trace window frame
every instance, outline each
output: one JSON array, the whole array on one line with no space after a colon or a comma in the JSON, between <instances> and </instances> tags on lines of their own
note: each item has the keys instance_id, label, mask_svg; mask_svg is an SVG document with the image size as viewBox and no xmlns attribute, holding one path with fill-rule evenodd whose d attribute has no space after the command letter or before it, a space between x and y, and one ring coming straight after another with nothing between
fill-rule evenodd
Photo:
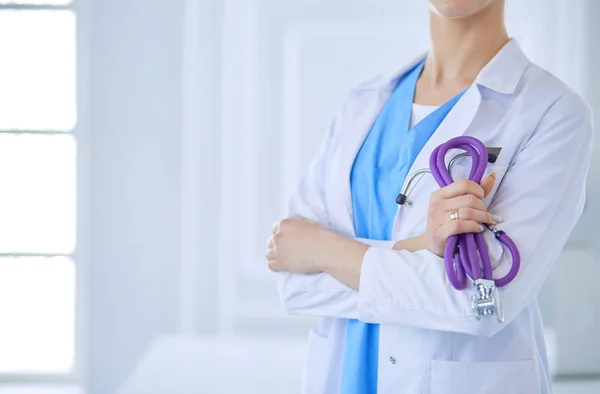
<instances>
[{"instance_id":1,"label":"window frame","mask_svg":"<svg viewBox=\"0 0 600 394\"><path fill-rule=\"evenodd\" d=\"M65 383L83 385L87 379L89 328L89 289L90 281L88 277L90 256L90 160L91 99L91 23L92 17L91 0L73 0L67 4L6 4L0 1L0 12L9 10L24 11L48 10L53 11L68 10L73 12L76 19L75 36L76 108L76 122L72 130L20 130L0 129L0 133L18 135L28 134L51 135L72 135L76 145L76 198L76 243L73 253L0 253L0 257L21 257L42 256L47 257L64 256L72 259L75 269L75 322L74 357L72 369L67 373L10 373L0 372L0 384L12 383L61 384Z\"/></svg>"}]
</instances>

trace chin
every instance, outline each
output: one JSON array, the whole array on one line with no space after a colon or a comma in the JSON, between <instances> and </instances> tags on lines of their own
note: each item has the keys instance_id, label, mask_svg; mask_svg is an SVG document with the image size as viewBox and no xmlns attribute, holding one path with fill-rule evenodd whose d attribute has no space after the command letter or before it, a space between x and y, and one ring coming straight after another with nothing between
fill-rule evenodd
<instances>
[{"instance_id":1,"label":"chin","mask_svg":"<svg viewBox=\"0 0 600 394\"><path fill-rule=\"evenodd\" d=\"M433 12L442 17L452 19L468 17L469 16L480 11L491 3L493 0L428 0L428 1Z\"/></svg>"}]
</instances>

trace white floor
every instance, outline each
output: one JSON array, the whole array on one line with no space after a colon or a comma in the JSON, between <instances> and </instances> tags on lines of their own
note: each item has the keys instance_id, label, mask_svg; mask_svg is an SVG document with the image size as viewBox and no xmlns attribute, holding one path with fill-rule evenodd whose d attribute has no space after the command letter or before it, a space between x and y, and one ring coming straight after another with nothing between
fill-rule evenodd
<instances>
[{"instance_id":1,"label":"white floor","mask_svg":"<svg viewBox=\"0 0 600 394\"><path fill-rule=\"evenodd\" d=\"M554 394L600 394L600 381L593 381L587 382L583 381L581 382L559 382L555 383L554 388Z\"/></svg>"},{"instance_id":2,"label":"white floor","mask_svg":"<svg viewBox=\"0 0 600 394\"><path fill-rule=\"evenodd\" d=\"M56 384L54 385L39 386L21 385L8 385L2 384L0 387L0 394L84 394L80 388L72 386L65 386Z\"/></svg>"},{"instance_id":3,"label":"white floor","mask_svg":"<svg viewBox=\"0 0 600 394\"><path fill-rule=\"evenodd\" d=\"M18 386L4 385L0 385L0 394L84 394L82 390L76 387L55 385L45 386L26 386L22 385ZM555 383L554 394L600 394L600 381L595 381L591 382L559 382Z\"/></svg>"}]
</instances>

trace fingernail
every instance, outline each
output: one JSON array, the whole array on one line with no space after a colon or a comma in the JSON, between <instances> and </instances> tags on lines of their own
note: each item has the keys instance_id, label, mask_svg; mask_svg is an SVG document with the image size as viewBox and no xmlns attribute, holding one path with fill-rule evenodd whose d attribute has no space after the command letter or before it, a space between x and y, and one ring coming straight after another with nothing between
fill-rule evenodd
<instances>
[{"instance_id":1,"label":"fingernail","mask_svg":"<svg viewBox=\"0 0 600 394\"><path fill-rule=\"evenodd\" d=\"M497 177L497 172L495 171L491 173L490 172L490 176L492 176L495 180Z\"/></svg>"},{"instance_id":2,"label":"fingernail","mask_svg":"<svg viewBox=\"0 0 600 394\"><path fill-rule=\"evenodd\" d=\"M479 224L479 231L481 232L485 231L485 227L481 224Z\"/></svg>"},{"instance_id":3,"label":"fingernail","mask_svg":"<svg viewBox=\"0 0 600 394\"><path fill-rule=\"evenodd\" d=\"M503 218L497 215L492 215L492 219L497 223L501 223L504 222Z\"/></svg>"}]
</instances>

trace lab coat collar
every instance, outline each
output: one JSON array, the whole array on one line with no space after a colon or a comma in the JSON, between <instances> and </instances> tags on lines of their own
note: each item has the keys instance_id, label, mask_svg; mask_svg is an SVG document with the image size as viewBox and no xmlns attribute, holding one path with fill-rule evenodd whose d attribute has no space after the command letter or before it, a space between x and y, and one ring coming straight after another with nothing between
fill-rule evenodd
<instances>
[{"instance_id":1,"label":"lab coat collar","mask_svg":"<svg viewBox=\"0 0 600 394\"><path fill-rule=\"evenodd\" d=\"M474 84L482 86L503 94L513 94L526 69L530 65L530 61L522 51L516 39L511 38L504 46L480 72L476 78ZM401 78L419 62L425 59L426 53L419 56L400 69L390 74L384 75L357 87L358 91L371 90L378 90L384 93L389 93L394 90Z\"/></svg>"},{"instance_id":2,"label":"lab coat collar","mask_svg":"<svg viewBox=\"0 0 600 394\"><path fill-rule=\"evenodd\" d=\"M511 39L481 71L475 81L479 85L486 87L499 93L510 94L514 93L525 71L531 63L523 52L515 39Z\"/></svg>"}]
</instances>

